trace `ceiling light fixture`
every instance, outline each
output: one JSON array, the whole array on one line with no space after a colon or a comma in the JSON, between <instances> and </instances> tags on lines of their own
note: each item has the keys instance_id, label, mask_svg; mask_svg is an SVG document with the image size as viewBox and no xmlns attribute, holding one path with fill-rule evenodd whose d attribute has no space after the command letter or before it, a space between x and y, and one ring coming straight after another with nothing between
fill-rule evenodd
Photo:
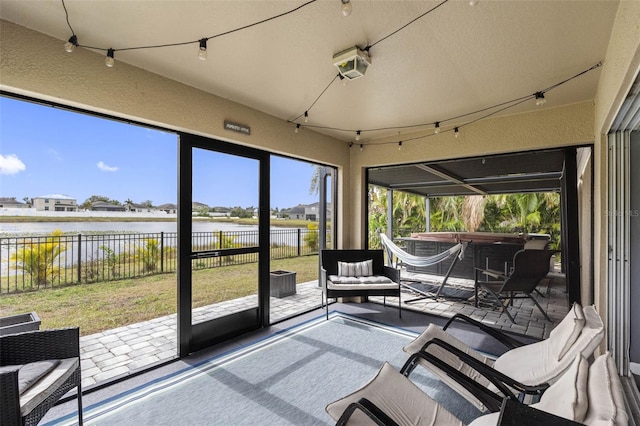
<instances>
[{"instance_id":1,"label":"ceiling light fixture","mask_svg":"<svg viewBox=\"0 0 640 426\"><path fill-rule=\"evenodd\" d=\"M107 52L107 55L105 59L105 65L110 68L114 66L115 62L114 57L114 49L110 48L109 48Z\"/></svg>"},{"instance_id":2,"label":"ceiling light fixture","mask_svg":"<svg viewBox=\"0 0 640 426\"><path fill-rule=\"evenodd\" d=\"M537 106L541 106L545 104L546 102L546 100L543 92L538 92L536 93L535 94L535 101Z\"/></svg>"},{"instance_id":3,"label":"ceiling light fixture","mask_svg":"<svg viewBox=\"0 0 640 426\"><path fill-rule=\"evenodd\" d=\"M352 11L352 5L350 1L351 0L341 0L342 4L341 9L342 9L342 13L345 17L350 15Z\"/></svg>"},{"instance_id":4,"label":"ceiling light fixture","mask_svg":"<svg viewBox=\"0 0 640 426\"><path fill-rule=\"evenodd\" d=\"M77 35L72 35L69 39L64 45L64 48L68 53L72 53L78 45Z\"/></svg>"},{"instance_id":5,"label":"ceiling light fixture","mask_svg":"<svg viewBox=\"0 0 640 426\"><path fill-rule=\"evenodd\" d=\"M203 38L199 40L199 45L198 58L203 61L207 59L207 43L208 39L207 38Z\"/></svg>"},{"instance_id":6,"label":"ceiling light fixture","mask_svg":"<svg viewBox=\"0 0 640 426\"><path fill-rule=\"evenodd\" d=\"M340 74L347 79L352 80L362 77L371 63L371 60L368 53L355 46L336 53L333 57L333 64L337 67Z\"/></svg>"}]
</instances>

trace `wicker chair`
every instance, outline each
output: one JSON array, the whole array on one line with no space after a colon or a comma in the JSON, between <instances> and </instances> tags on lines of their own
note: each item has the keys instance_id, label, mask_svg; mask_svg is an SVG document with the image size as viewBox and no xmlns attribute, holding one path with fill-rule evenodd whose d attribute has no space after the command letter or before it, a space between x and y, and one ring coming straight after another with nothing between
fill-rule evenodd
<instances>
[{"instance_id":1,"label":"wicker chair","mask_svg":"<svg viewBox=\"0 0 640 426\"><path fill-rule=\"evenodd\" d=\"M0 336L0 422L3 426L24 425L36 425L53 405L71 389L77 387L78 415L79 425L82 425L82 402L79 333L78 327L61 329L36 331ZM19 376L19 370L39 362L55 360L52 367L21 393L19 389L19 381L24 381L24 374Z\"/></svg>"}]
</instances>

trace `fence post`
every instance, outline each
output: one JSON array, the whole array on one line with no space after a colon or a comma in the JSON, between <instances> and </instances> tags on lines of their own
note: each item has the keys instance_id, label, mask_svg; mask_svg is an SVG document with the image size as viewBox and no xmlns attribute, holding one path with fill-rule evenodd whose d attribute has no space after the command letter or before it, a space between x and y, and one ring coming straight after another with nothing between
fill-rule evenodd
<instances>
[{"instance_id":1,"label":"fence post","mask_svg":"<svg viewBox=\"0 0 640 426\"><path fill-rule=\"evenodd\" d=\"M297 228L297 256L301 256L301 245L302 247L301 240L301 228Z\"/></svg>"},{"instance_id":2,"label":"fence post","mask_svg":"<svg viewBox=\"0 0 640 426\"><path fill-rule=\"evenodd\" d=\"M160 267L161 273L164 272L164 233L162 230L160 233L160 258L161 256L160 263Z\"/></svg>"},{"instance_id":3,"label":"fence post","mask_svg":"<svg viewBox=\"0 0 640 426\"><path fill-rule=\"evenodd\" d=\"M223 231L220 230L219 232L218 243L219 249L222 249L222 243L223 235ZM222 265L222 256L219 256L218 259L218 266L221 267Z\"/></svg>"},{"instance_id":4,"label":"fence post","mask_svg":"<svg viewBox=\"0 0 640 426\"><path fill-rule=\"evenodd\" d=\"M78 237L78 264L77 269L78 281L79 285L81 282L81 278L82 254L81 256L82 242L81 235L79 232Z\"/></svg>"}]
</instances>

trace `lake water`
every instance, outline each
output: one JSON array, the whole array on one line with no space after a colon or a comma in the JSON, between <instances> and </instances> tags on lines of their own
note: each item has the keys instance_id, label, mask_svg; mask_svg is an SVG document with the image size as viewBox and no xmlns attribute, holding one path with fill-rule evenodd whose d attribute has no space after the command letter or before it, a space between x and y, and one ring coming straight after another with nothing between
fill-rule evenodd
<instances>
[{"instance_id":1,"label":"lake water","mask_svg":"<svg viewBox=\"0 0 640 426\"><path fill-rule=\"evenodd\" d=\"M30 223L22 222L20 223L0 223L0 237L7 234L14 236L21 234L28 234L49 235L54 229L59 229L65 233L104 232L116 233L121 232L149 233L170 232L177 232L177 222L36 222ZM231 223L209 222L197 222L193 221L193 232L232 231L249 231L258 229L257 225L242 225Z\"/></svg>"}]
</instances>

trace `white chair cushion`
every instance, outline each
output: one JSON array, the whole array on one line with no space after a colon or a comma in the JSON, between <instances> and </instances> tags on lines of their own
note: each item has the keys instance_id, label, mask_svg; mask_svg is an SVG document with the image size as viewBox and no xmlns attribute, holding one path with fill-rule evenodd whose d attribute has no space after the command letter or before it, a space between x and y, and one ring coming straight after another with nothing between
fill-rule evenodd
<instances>
[{"instance_id":1,"label":"white chair cushion","mask_svg":"<svg viewBox=\"0 0 640 426\"><path fill-rule=\"evenodd\" d=\"M495 362L495 368L510 377L524 384L531 385L537 385L543 383L553 383L571 364L579 353L585 358L589 358L604 336L604 327L601 319L593 306L586 306L582 311L585 319L585 323L580 334L561 359L557 358L559 347L558 343L550 338L511 350L500 356Z\"/></svg>"},{"instance_id":2,"label":"white chair cushion","mask_svg":"<svg viewBox=\"0 0 640 426\"><path fill-rule=\"evenodd\" d=\"M344 262L338 261L338 275L344 277L364 277L373 275L373 259L357 262Z\"/></svg>"},{"instance_id":3,"label":"white chair cushion","mask_svg":"<svg viewBox=\"0 0 640 426\"><path fill-rule=\"evenodd\" d=\"M588 388L589 364L581 355L577 355L574 361L571 365L568 370L563 373L560 378L543 393L539 402L531 405L534 408L568 419L579 422L583 421L587 412L588 406Z\"/></svg>"},{"instance_id":4,"label":"white chair cushion","mask_svg":"<svg viewBox=\"0 0 640 426\"><path fill-rule=\"evenodd\" d=\"M355 392L326 406L326 411L334 420L338 420L350 403L356 402L362 398L368 399L396 422L401 425L434 425L463 426L462 422L432 399L412 382L393 368L389 363L385 362L379 372L371 381ZM357 409L347 424L352 425L370 425L374 424L370 418Z\"/></svg>"},{"instance_id":5,"label":"white chair cushion","mask_svg":"<svg viewBox=\"0 0 640 426\"><path fill-rule=\"evenodd\" d=\"M589 406L584 423L591 426L625 426L629 423L628 416L625 410L623 390L616 368L614 361L608 352L597 357L589 369L588 389L589 399Z\"/></svg>"},{"instance_id":6,"label":"white chair cushion","mask_svg":"<svg viewBox=\"0 0 640 426\"><path fill-rule=\"evenodd\" d=\"M24 392L20 397L20 410L23 417L29 413L61 386L73 373L79 365L79 358L68 358L60 360L56 367L43 377L36 383Z\"/></svg>"},{"instance_id":7,"label":"white chair cushion","mask_svg":"<svg viewBox=\"0 0 640 426\"><path fill-rule=\"evenodd\" d=\"M557 360L562 358L577 339L581 332L585 324L585 320L582 308L578 303L574 303L566 316L550 333L549 338L558 347Z\"/></svg>"},{"instance_id":8,"label":"white chair cushion","mask_svg":"<svg viewBox=\"0 0 640 426\"><path fill-rule=\"evenodd\" d=\"M495 412L493 413L487 414L479 417L473 420L468 426L497 426L501 412Z\"/></svg>"},{"instance_id":9,"label":"white chair cushion","mask_svg":"<svg viewBox=\"0 0 640 426\"><path fill-rule=\"evenodd\" d=\"M346 277L334 275L330 275L327 284L327 289L340 290L351 290L374 289L396 289L400 286L387 277L383 276L351 277Z\"/></svg>"}]
</instances>

